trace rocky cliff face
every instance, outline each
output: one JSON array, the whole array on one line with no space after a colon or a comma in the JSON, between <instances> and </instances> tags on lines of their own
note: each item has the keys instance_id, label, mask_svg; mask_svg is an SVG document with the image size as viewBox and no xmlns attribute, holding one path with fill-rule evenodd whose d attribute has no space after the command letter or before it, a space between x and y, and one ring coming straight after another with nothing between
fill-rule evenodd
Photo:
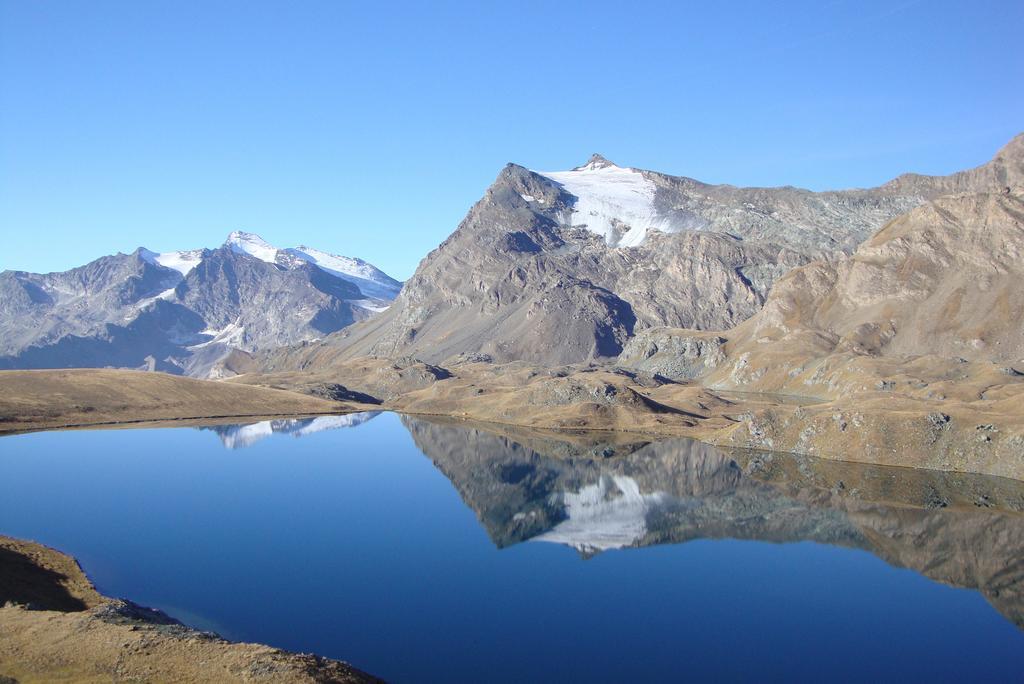
<instances>
[{"instance_id":1,"label":"rocky cliff face","mask_svg":"<svg viewBox=\"0 0 1024 684\"><path fill-rule=\"evenodd\" d=\"M401 286L368 264L309 250L278 250L250 234L233 233L220 249L157 254L141 248L132 253L104 257L68 272L44 274L9 271L0 274L0 368L114 367L143 368L204 377L233 349L252 351L318 339L385 309ZM363 270L340 271L350 263Z\"/></svg>"},{"instance_id":2,"label":"rocky cliff face","mask_svg":"<svg viewBox=\"0 0 1024 684\"><path fill-rule=\"evenodd\" d=\"M616 362L623 366L652 373L676 380L694 379L705 375L726 360L725 347L727 340L717 333L658 327L641 331L627 342Z\"/></svg>"},{"instance_id":3,"label":"rocky cliff face","mask_svg":"<svg viewBox=\"0 0 1024 684\"><path fill-rule=\"evenodd\" d=\"M1024 176L1024 138L1018 137L985 166L947 177L905 176L876 189L816 193L794 188L743 188L709 185L691 179L620 167L596 155L585 165L569 172L539 173L514 165L507 166L455 231L440 247L427 256L386 314L326 339L323 345L341 348L343 357L413 355L434 363L459 354L485 355L496 361L523 360L549 365L615 357L638 331L657 326L724 331L759 311L774 282L792 268L818 258L833 259L850 252L884 223L933 197L956 189L993 190ZM306 350L290 360L278 355L274 367L301 364Z\"/></svg>"}]
</instances>

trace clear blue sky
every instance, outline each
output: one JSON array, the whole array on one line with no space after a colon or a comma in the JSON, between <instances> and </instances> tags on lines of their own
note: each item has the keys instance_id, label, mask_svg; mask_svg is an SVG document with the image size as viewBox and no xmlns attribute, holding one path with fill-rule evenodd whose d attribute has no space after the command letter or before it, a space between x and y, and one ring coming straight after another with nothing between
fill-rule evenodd
<instances>
[{"instance_id":1,"label":"clear blue sky","mask_svg":"<svg viewBox=\"0 0 1024 684\"><path fill-rule=\"evenodd\" d=\"M95 257L144 245L157 251L218 245L233 228L257 232L280 247L303 243L370 260L400 279L408 277L422 257L445 238L508 160L542 170L571 168L596 150L618 163L719 182L749 185L798 185L815 189L875 185L903 171L947 173L983 162L1024 126L1024 2L664 2L349 3L339 2L0 2L0 269L62 270Z\"/></svg>"}]
</instances>

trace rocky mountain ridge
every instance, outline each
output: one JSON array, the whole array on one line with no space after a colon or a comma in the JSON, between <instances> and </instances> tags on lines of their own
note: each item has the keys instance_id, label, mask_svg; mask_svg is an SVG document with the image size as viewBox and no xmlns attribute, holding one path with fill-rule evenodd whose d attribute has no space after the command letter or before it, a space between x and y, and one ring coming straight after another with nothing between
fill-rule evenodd
<instances>
[{"instance_id":1,"label":"rocky mountain ridge","mask_svg":"<svg viewBox=\"0 0 1024 684\"><path fill-rule=\"evenodd\" d=\"M369 355L394 357L412 355L434 364L459 355L480 355L498 362L520 360L549 365L615 358L633 335L658 326L704 330L727 330L760 311L774 283L793 268L817 260L839 260L891 219L950 191L998 192L1024 178L1024 136L1018 136L986 164L971 170L941 177L905 175L874 189L819 192L790 188L740 188L618 166L599 156L569 172L535 172L510 163L450 237L424 259L391 308L381 316L328 337L317 346L333 348L340 359ZM274 367L301 366L310 349L285 351L267 362Z\"/></svg>"}]
</instances>

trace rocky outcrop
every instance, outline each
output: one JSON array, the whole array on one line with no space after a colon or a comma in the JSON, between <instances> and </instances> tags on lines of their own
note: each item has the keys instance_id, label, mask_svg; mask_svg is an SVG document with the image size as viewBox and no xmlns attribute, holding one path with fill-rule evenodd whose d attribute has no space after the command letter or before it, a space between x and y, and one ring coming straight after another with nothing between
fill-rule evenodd
<instances>
[{"instance_id":1,"label":"rocky outcrop","mask_svg":"<svg viewBox=\"0 0 1024 684\"><path fill-rule=\"evenodd\" d=\"M781 404L756 406L734 414L740 422L710 438L721 445L790 452L857 462L946 471L983 473L1024 480L1024 420L1019 407L1024 405L1024 388L1017 384L1002 402L988 400L931 402L880 392L866 393L806 406Z\"/></svg>"},{"instance_id":2,"label":"rocky outcrop","mask_svg":"<svg viewBox=\"0 0 1024 684\"><path fill-rule=\"evenodd\" d=\"M395 401L406 394L430 387L435 383L453 377L448 369L411 358L390 359L377 357L364 357L343 361L336 358L336 350L315 346L316 353L300 369L279 371L272 366L267 372L247 373L231 378L231 382L269 386L323 396L325 387L339 387L345 392L363 397L358 401L373 404Z\"/></svg>"},{"instance_id":3,"label":"rocky outcrop","mask_svg":"<svg viewBox=\"0 0 1024 684\"><path fill-rule=\"evenodd\" d=\"M666 328L652 328L640 332L628 341L616 362L620 365L657 374L670 378L680 380L699 378L714 369L725 360L725 338L716 333Z\"/></svg>"}]
</instances>

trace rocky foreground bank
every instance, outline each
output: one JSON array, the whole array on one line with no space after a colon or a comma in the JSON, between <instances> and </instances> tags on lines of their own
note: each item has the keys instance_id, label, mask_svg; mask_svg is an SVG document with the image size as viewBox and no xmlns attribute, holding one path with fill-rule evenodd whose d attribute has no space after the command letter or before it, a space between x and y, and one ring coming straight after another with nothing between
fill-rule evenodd
<instances>
[{"instance_id":1,"label":"rocky foreground bank","mask_svg":"<svg viewBox=\"0 0 1024 684\"><path fill-rule=\"evenodd\" d=\"M296 654L263 645L229 642L212 633L193 630L162 613L122 600L100 596L73 558L40 544L0 536L0 683L64 681L85 682L134 681L191 682L372 682L381 681L340 661L307 654Z\"/></svg>"}]
</instances>

